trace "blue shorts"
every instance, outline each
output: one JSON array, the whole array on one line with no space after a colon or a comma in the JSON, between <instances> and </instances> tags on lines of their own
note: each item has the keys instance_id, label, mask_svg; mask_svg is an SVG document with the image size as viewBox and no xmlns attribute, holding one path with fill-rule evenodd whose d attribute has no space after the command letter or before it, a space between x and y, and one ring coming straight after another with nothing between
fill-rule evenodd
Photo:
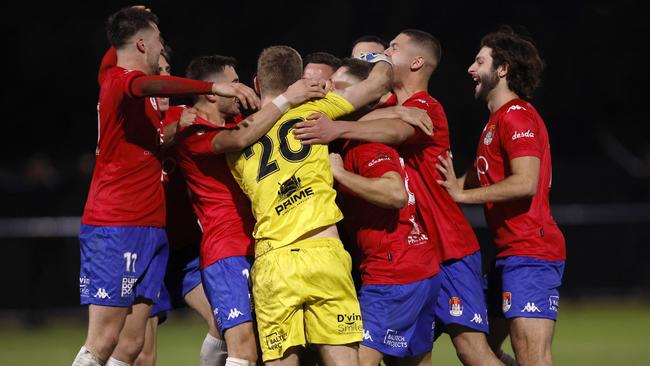
<instances>
[{"instance_id":1,"label":"blue shorts","mask_svg":"<svg viewBox=\"0 0 650 366\"><path fill-rule=\"evenodd\" d=\"M478 251L461 259L445 262L440 265L441 289L436 308L436 325L435 334L436 338L446 331L446 324L458 324L487 334L489 330L486 301L483 284L486 281L482 273L481 253Z\"/></svg>"},{"instance_id":2,"label":"blue shorts","mask_svg":"<svg viewBox=\"0 0 650 366\"><path fill-rule=\"evenodd\" d=\"M244 256L235 256L222 259L203 269L201 273L205 292L213 311L219 330L223 336L226 330L246 322L253 321L249 280L249 275L252 259Z\"/></svg>"},{"instance_id":3,"label":"blue shorts","mask_svg":"<svg viewBox=\"0 0 650 366\"><path fill-rule=\"evenodd\" d=\"M399 357L407 357L416 356L431 351L433 344L433 330L435 319L434 312L440 289L440 281L439 274L410 284L396 285L368 285L362 286L358 297L361 309L363 325L363 336L362 345L372 348L384 354Z\"/></svg>"},{"instance_id":4,"label":"blue shorts","mask_svg":"<svg viewBox=\"0 0 650 366\"><path fill-rule=\"evenodd\" d=\"M90 304L106 306L127 307L133 304L137 298L145 298L157 303L167 263L169 247L164 229L153 227L125 226L95 226L82 224L80 230L80 304Z\"/></svg>"},{"instance_id":5,"label":"blue shorts","mask_svg":"<svg viewBox=\"0 0 650 366\"><path fill-rule=\"evenodd\" d=\"M160 315L160 313L184 307L185 305L184 297L192 290L201 284L201 274L199 268L199 242L194 245L190 245L180 249L170 251L168 264L163 285L161 289L160 302L154 305L150 316Z\"/></svg>"},{"instance_id":6,"label":"blue shorts","mask_svg":"<svg viewBox=\"0 0 650 366\"><path fill-rule=\"evenodd\" d=\"M548 261L531 257L517 256L511 256L497 259L489 278L488 293L491 314L504 317L508 319L517 317L534 318L543 318L557 320L557 314L559 307L559 288L561 284L565 263L564 261Z\"/></svg>"}]
</instances>

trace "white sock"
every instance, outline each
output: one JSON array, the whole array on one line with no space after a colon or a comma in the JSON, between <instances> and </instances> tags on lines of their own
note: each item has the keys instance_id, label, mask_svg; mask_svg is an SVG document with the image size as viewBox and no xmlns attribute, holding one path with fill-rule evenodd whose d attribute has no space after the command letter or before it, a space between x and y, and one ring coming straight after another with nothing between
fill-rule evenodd
<instances>
[{"instance_id":1,"label":"white sock","mask_svg":"<svg viewBox=\"0 0 650 366\"><path fill-rule=\"evenodd\" d=\"M228 366L255 366L257 362L253 362L243 359L242 359L231 357L227 357L225 365Z\"/></svg>"},{"instance_id":2,"label":"white sock","mask_svg":"<svg viewBox=\"0 0 650 366\"><path fill-rule=\"evenodd\" d=\"M205 338L201 348L200 355L200 366L222 366L226 365L227 349L225 341L217 338L208 333Z\"/></svg>"},{"instance_id":3,"label":"white sock","mask_svg":"<svg viewBox=\"0 0 650 366\"><path fill-rule=\"evenodd\" d=\"M104 363L96 356L84 346L82 346L71 366L104 366Z\"/></svg>"},{"instance_id":4,"label":"white sock","mask_svg":"<svg viewBox=\"0 0 650 366\"><path fill-rule=\"evenodd\" d=\"M131 364L116 359L112 357L110 357L105 366L131 366Z\"/></svg>"}]
</instances>

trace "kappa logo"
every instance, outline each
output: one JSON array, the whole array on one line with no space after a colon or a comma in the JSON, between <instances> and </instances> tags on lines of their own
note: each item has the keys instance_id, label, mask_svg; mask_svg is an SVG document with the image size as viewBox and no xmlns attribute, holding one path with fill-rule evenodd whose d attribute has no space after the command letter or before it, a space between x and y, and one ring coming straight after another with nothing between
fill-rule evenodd
<instances>
[{"instance_id":1,"label":"kappa logo","mask_svg":"<svg viewBox=\"0 0 650 366\"><path fill-rule=\"evenodd\" d=\"M525 110L527 109L522 106L516 104L511 106L510 106L506 112L507 113L508 113L513 110Z\"/></svg>"},{"instance_id":2,"label":"kappa logo","mask_svg":"<svg viewBox=\"0 0 650 366\"><path fill-rule=\"evenodd\" d=\"M474 315L470 322L473 322L479 324L483 324L483 320L480 314L474 313Z\"/></svg>"},{"instance_id":3,"label":"kappa logo","mask_svg":"<svg viewBox=\"0 0 650 366\"><path fill-rule=\"evenodd\" d=\"M230 320L235 319L244 314L236 308L231 308L227 320Z\"/></svg>"},{"instance_id":4,"label":"kappa logo","mask_svg":"<svg viewBox=\"0 0 650 366\"><path fill-rule=\"evenodd\" d=\"M112 299L104 288L99 288L94 296L96 298L103 299L107 299L105 298Z\"/></svg>"},{"instance_id":5,"label":"kappa logo","mask_svg":"<svg viewBox=\"0 0 650 366\"><path fill-rule=\"evenodd\" d=\"M532 313L537 312L541 312L534 302L528 302L525 307L520 311L523 312L527 312Z\"/></svg>"},{"instance_id":6,"label":"kappa logo","mask_svg":"<svg viewBox=\"0 0 650 366\"><path fill-rule=\"evenodd\" d=\"M363 340L368 340L372 342L374 342L374 341L370 334L369 330L363 330Z\"/></svg>"}]
</instances>

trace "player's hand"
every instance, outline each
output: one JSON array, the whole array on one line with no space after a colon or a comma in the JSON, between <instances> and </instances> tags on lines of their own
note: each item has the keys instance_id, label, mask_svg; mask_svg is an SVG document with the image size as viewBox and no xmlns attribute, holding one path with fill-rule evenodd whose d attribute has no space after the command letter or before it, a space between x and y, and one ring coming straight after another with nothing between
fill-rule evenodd
<instances>
[{"instance_id":1,"label":"player's hand","mask_svg":"<svg viewBox=\"0 0 650 366\"><path fill-rule=\"evenodd\" d=\"M336 123L342 123L340 122L333 121L325 115L320 113L316 113L309 116L306 121L295 124L293 133L295 138L302 141L300 142L304 145L321 144L326 144L338 138L338 131Z\"/></svg>"},{"instance_id":2,"label":"player's hand","mask_svg":"<svg viewBox=\"0 0 650 366\"><path fill-rule=\"evenodd\" d=\"M401 120L417 128L420 128L426 135L433 136L433 125L431 120L429 116L425 110L415 107L409 107L397 106L396 110Z\"/></svg>"},{"instance_id":3,"label":"player's hand","mask_svg":"<svg viewBox=\"0 0 650 366\"><path fill-rule=\"evenodd\" d=\"M182 130L187 127L192 125L196 122L197 110L194 108L187 108L182 111L180 118L178 122L178 130Z\"/></svg>"},{"instance_id":4,"label":"player's hand","mask_svg":"<svg viewBox=\"0 0 650 366\"><path fill-rule=\"evenodd\" d=\"M439 163L435 165L438 170L445 179L446 180L437 180L437 183L446 189L452 198L456 202L462 202L464 192L463 187L460 187L460 183L456 176L453 166L452 156L450 151L446 151L445 157L439 155L438 157Z\"/></svg>"},{"instance_id":5,"label":"player's hand","mask_svg":"<svg viewBox=\"0 0 650 366\"><path fill-rule=\"evenodd\" d=\"M259 109L261 104L259 97L256 94L251 88L243 84L234 82L232 83L227 82L223 83L212 83L212 93L224 97L236 97L242 105L244 109Z\"/></svg>"},{"instance_id":6,"label":"player's hand","mask_svg":"<svg viewBox=\"0 0 650 366\"><path fill-rule=\"evenodd\" d=\"M321 98L325 96L326 92L326 86L325 81L316 81L308 79L300 79L291 85L283 94L287 99L292 107L297 106L308 100L315 98Z\"/></svg>"},{"instance_id":7,"label":"player's hand","mask_svg":"<svg viewBox=\"0 0 650 366\"><path fill-rule=\"evenodd\" d=\"M331 163L332 172L335 178L336 178L341 171L345 170L344 165L342 158L339 154L335 153L330 153L329 155L330 165Z\"/></svg>"}]
</instances>

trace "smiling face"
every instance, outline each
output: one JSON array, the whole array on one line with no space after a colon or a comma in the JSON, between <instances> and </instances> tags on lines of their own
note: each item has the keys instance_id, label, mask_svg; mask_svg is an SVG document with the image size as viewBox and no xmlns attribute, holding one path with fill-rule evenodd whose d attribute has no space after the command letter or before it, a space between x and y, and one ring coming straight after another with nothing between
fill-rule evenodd
<instances>
[{"instance_id":1,"label":"smiling face","mask_svg":"<svg viewBox=\"0 0 650 366\"><path fill-rule=\"evenodd\" d=\"M488 47L482 47L477 55L473 64L469 67L468 72L476 84L475 87L475 98L479 98L487 101L491 93L497 86L500 80L497 69L493 66L492 50Z\"/></svg>"}]
</instances>

